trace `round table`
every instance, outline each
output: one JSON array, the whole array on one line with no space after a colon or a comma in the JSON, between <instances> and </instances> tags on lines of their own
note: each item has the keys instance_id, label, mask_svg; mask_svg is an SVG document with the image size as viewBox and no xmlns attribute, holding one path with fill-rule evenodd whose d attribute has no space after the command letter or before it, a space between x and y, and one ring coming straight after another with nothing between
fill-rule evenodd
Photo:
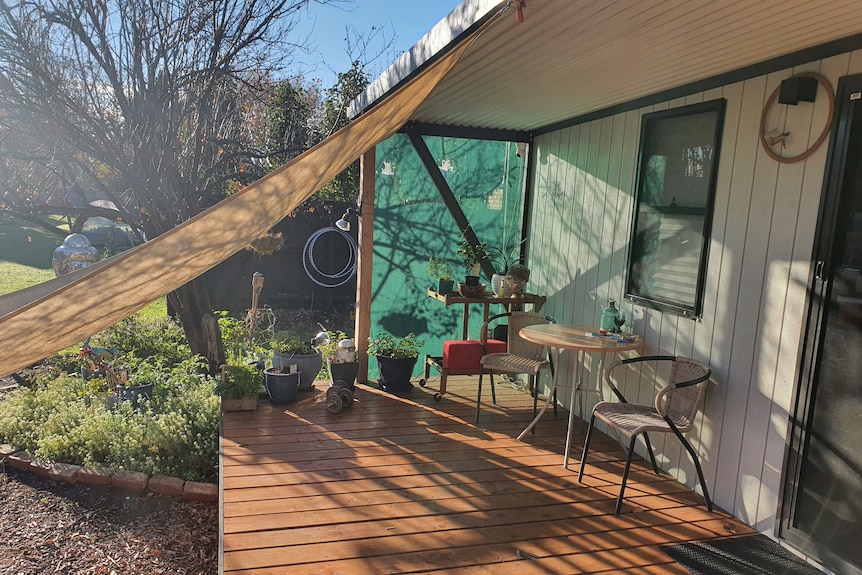
<instances>
[{"instance_id":1,"label":"round table","mask_svg":"<svg viewBox=\"0 0 862 575\"><path fill-rule=\"evenodd\" d=\"M602 353L601 367L604 361L604 354L638 350L642 347L642 342L619 341L611 336L600 336L596 327L553 324L541 324L522 328L518 334L525 340L551 348L555 351L556 366L560 365L559 360L562 350L569 350L575 352L573 388L571 392L566 442L563 467L568 468L569 455L574 416L575 396L579 397L579 415L583 419L583 404L581 394L587 391L600 393L600 389L594 390L586 390L582 388L580 378L584 355L588 353ZM542 408L531 422L518 437L519 441L533 428L544 413L553 397L559 375L559 368L554 373L551 389Z\"/></svg>"}]
</instances>

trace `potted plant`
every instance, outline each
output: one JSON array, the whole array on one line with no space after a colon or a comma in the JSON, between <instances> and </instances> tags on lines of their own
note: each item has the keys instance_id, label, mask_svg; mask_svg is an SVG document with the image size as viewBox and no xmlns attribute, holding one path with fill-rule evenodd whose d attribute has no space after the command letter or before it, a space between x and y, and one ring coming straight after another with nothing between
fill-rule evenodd
<instances>
[{"instance_id":1,"label":"potted plant","mask_svg":"<svg viewBox=\"0 0 862 575\"><path fill-rule=\"evenodd\" d=\"M510 250L503 249L495 247L488 248L488 257L494 266L495 272L492 276L491 281L492 289L495 295L499 297L510 297L512 293L506 280L507 275L512 267L523 263L523 259L520 254L520 246L526 240L523 240Z\"/></svg>"},{"instance_id":2,"label":"potted plant","mask_svg":"<svg viewBox=\"0 0 862 575\"><path fill-rule=\"evenodd\" d=\"M413 387L410 380L421 349L425 341L418 339L414 333L409 333L401 339L386 333L382 333L369 337L368 344L368 356L376 356L380 375L379 385L382 390L389 392L403 392L410 391Z\"/></svg>"},{"instance_id":3,"label":"potted plant","mask_svg":"<svg viewBox=\"0 0 862 575\"><path fill-rule=\"evenodd\" d=\"M327 366L330 376L330 384L334 385L340 381L344 382L352 392L355 388L355 383L358 372L359 364L356 358L356 349L355 342L349 338L341 331L327 331L328 337L328 343L319 347Z\"/></svg>"},{"instance_id":4,"label":"potted plant","mask_svg":"<svg viewBox=\"0 0 862 575\"><path fill-rule=\"evenodd\" d=\"M485 258L487 250L486 244L480 243L475 246L464 238L459 242L458 253L461 258L466 271L465 282L466 286L479 286L480 262Z\"/></svg>"},{"instance_id":5,"label":"potted plant","mask_svg":"<svg viewBox=\"0 0 862 575\"><path fill-rule=\"evenodd\" d=\"M447 295L452 292L453 284L453 271L451 266L447 260L442 256L435 253L430 256L427 271L430 276L436 278L438 282L437 293L443 295Z\"/></svg>"},{"instance_id":6,"label":"potted plant","mask_svg":"<svg viewBox=\"0 0 862 575\"><path fill-rule=\"evenodd\" d=\"M264 370L264 382L266 390L272 403L277 404L286 404L295 401L300 384L301 373L298 371L290 372L288 368L281 368L269 367Z\"/></svg>"},{"instance_id":7,"label":"potted plant","mask_svg":"<svg viewBox=\"0 0 862 575\"><path fill-rule=\"evenodd\" d=\"M121 369L118 375L116 388L119 400L126 401L136 404L142 400L151 400L153 396L153 390L156 383L164 382L167 369L158 361L140 361L128 369Z\"/></svg>"},{"instance_id":8,"label":"potted plant","mask_svg":"<svg viewBox=\"0 0 862 575\"><path fill-rule=\"evenodd\" d=\"M300 374L299 390L310 390L322 367L323 361L321 352L312 345L311 338L305 339L286 331L274 333L270 346L273 350L272 367L277 369L281 368L288 373L297 370ZM295 365L295 369L290 368Z\"/></svg>"},{"instance_id":9,"label":"potted plant","mask_svg":"<svg viewBox=\"0 0 862 575\"><path fill-rule=\"evenodd\" d=\"M258 367L251 365L221 365L221 379L214 392L221 397L222 411L247 410L255 410L257 406L257 399L262 383L262 373Z\"/></svg>"}]
</instances>

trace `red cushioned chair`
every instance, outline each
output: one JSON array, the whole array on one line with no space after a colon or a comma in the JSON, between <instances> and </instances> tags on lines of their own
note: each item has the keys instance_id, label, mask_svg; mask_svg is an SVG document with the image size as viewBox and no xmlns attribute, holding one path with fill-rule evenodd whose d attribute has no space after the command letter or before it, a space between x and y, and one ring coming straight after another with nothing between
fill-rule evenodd
<instances>
[{"instance_id":1,"label":"red cushioned chair","mask_svg":"<svg viewBox=\"0 0 862 575\"><path fill-rule=\"evenodd\" d=\"M485 346L478 340L448 340L444 341L442 356L434 356L426 355L424 378L419 381L420 385L424 386L430 375L430 368L434 368L441 373L439 391L434 397L438 402L446 392L448 375L477 375L480 371L480 361L486 349L496 352L505 352L507 348L506 342L494 339L488 339Z\"/></svg>"}]
</instances>

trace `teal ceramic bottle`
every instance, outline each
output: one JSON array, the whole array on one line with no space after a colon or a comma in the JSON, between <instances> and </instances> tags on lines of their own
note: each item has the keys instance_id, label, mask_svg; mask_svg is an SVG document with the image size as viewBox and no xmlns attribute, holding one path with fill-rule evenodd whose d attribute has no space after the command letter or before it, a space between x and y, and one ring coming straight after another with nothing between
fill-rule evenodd
<instances>
[{"instance_id":1,"label":"teal ceramic bottle","mask_svg":"<svg viewBox=\"0 0 862 575\"><path fill-rule=\"evenodd\" d=\"M608 305L602 312L599 326L601 330L611 333L619 333L619 328L621 316L620 312L616 307L616 303L615 299L611 298L608 301Z\"/></svg>"}]
</instances>

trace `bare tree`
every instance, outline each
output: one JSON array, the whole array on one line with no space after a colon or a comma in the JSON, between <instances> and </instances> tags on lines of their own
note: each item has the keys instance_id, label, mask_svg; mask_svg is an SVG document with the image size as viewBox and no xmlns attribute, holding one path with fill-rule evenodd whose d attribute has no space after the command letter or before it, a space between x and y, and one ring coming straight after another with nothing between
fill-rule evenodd
<instances>
[{"instance_id":1,"label":"bare tree","mask_svg":"<svg viewBox=\"0 0 862 575\"><path fill-rule=\"evenodd\" d=\"M305 41L291 40L299 14L311 3L339 3L347 0L21 0L11 4L0 0L0 143L0 166L15 173L6 179L3 203L33 221L53 200L38 197L48 181L61 190L96 189L119 208L113 219L121 219L153 238L183 222L231 191L260 177L269 167L264 135L255 132L255 118L268 98L267 90L290 62L290 54ZM181 320L193 351L207 356L214 365L223 360L203 324L212 307L202 283L194 281L168 295Z\"/></svg>"}]
</instances>

